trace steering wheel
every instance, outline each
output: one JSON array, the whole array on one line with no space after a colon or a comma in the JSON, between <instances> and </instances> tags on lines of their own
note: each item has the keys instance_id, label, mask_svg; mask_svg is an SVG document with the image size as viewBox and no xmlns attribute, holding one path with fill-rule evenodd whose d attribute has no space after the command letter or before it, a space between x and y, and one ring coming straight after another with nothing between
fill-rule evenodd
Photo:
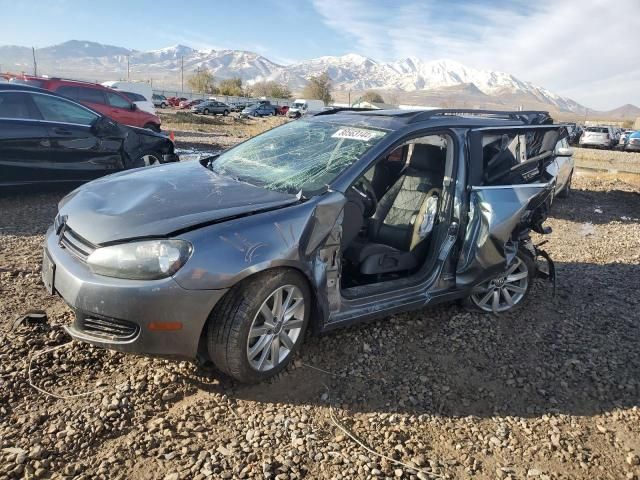
<instances>
[{"instance_id":1,"label":"steering wheel","mask_svg":"<svg viewBox=\"0 0 640 480\"><path fill-rule=\"evenodd\" d=\"M370 217L377 211L378 201L375 191L370 181L363 176L351 187L361 198L364 205L364 215L366 219Z\"/></svg>"}]
</instances>

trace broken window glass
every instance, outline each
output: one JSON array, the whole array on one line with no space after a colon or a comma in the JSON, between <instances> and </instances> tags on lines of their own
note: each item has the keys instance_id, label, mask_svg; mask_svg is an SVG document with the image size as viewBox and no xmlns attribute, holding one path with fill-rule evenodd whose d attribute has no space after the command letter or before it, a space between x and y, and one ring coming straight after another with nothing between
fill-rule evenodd
<instances>
[{"instance_id":1,"label":"broken window glass","mask_svg":"<svg viewBox=\"0 0 640 480\"><path fill-rule=\"evenodd\" d=\"M341 173L360 158L386 135L386 131L369 128L353 127L325 122L310 122L303 120L298 120L267 132L251 139L224 153L216 159L211 168L214 172L272 190L295 194L301 191L306 192L317 191L327 186Z\"/></svg>"}]
</instances>

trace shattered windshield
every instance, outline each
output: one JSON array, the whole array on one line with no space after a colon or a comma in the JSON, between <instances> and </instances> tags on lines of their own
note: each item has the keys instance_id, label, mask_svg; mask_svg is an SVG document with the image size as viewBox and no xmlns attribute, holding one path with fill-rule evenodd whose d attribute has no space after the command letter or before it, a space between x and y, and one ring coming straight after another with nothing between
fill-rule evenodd
<instances>
[{"instance_id":1,"label":"shattered windshield","mask_svg":"<svg viewBox=\"0 0 640 480\"><path fill-rule=\"evenodd\" d=\"M356 161L368 150L377 143L386 135L385 131L367 128L352 127L329 123L298 120L274 129L251 139L224 153L214 161L211 167L214 172L256 185L271 190L294 194L320 190L330 183L342 172Z\"/></svg>"}]
</instances>

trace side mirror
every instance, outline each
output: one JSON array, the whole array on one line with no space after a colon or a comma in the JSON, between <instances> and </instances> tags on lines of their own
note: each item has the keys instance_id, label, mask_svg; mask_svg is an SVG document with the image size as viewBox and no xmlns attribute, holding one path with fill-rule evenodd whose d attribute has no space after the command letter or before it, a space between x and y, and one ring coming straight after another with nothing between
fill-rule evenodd
<instances>
[{"instance_id":1,"label":"side mirror","mask_svg":"<svg viewBox=\"0 0 640 480\"><path fill-rule=\"evenodd\" d=\"M574 152L573 149L569 148L561 147L563 148L558 148L556 152L556 156L561 157L568 157L572 156Z\"/></svg>"},{"instance_id":2,"label":"side mirror","mask_svg":"<svg viewBox=\"0 0 640 480\"><path fill-rule=\"evenodd\" d=\"M135 103L131 103L130 110L132 111L136 111L138 108L136 104Z\"/></svg>"}]
</instances>

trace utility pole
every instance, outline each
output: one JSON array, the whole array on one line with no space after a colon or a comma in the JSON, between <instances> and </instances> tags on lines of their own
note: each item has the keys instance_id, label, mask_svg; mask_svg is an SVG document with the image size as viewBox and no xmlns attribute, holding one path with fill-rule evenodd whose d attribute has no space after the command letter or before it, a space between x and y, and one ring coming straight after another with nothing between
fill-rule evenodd
<instances>
[{"instance_id":1,"label":"utility pole","mask_svg":"<svg viewBox=\"0 0 640 480\"><path fill-rule=\"evenodd\" d=\"M349 90L348 93L348 106L351 107L351 90Z\"/></svg>"},{"instance_id":2,"label":"utility pole","mask_svg":"<svg viewBox=\"0 0 640 480\"><path fill-rule=\"evenodd\" d=\"M184 89L184 56L181 56L181 90L183 93Z\"/></svg>"},{"instance_id":3,"label":"utility pole","mask_svg":"<svg viewBox=\"0 0 640 480\"><path fill-rule=\"evenodd\" d=\"M130 78L130 55L127 55L127 79L129 82Z\"/></svg>"},{"instance_id":4,"label":"utility pole","mask_svg":"<svg viewBox=\"0 0 640 480\"><path fill-rule=\"evenodd\" d=\"M32 48L33 60L34 76L37 76L37 65L35 52L35 48L33 46Z\"/></svg>"}]
</instances>

